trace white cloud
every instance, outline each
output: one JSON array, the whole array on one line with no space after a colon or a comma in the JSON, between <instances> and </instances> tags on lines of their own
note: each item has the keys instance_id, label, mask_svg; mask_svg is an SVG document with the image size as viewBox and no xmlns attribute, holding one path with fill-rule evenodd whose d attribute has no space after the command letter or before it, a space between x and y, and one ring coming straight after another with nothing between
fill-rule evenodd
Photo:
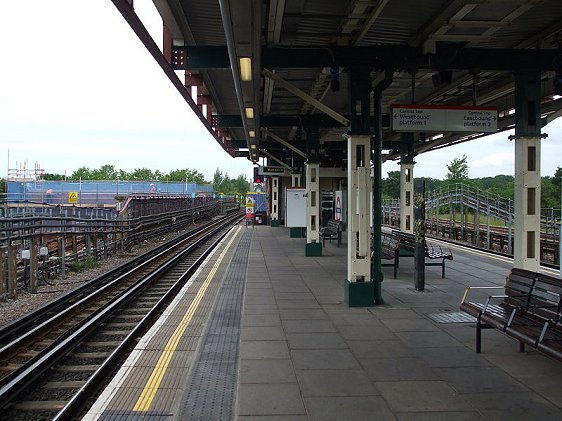
<instances>
[{"instance_id":1,"label":"white cloud","mask_svg":"<svg viewBox=\"0 0 562 421\"><path fill-rule=\"evenodd\" d=\"M513 163L514 159L513 153L505 152L497 152L485 156L479 159L472 160L468 162L470 168L475 168L498 167L513 167Z\"/></svg>"}]
</instances>

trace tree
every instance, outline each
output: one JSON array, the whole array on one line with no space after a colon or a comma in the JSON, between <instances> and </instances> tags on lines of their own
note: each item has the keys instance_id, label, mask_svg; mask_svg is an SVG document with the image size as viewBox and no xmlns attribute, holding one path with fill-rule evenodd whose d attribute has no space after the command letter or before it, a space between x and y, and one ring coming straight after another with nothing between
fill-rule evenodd
<instances>
[{"instance_id":1,"label":"tree","mask_svg":"<svg viewBox=\"0 0 562 421\"><path fill-rule=\"evenodd\" d=\"M557 209L561 207L561 194L562 172L562 168L558 167L553 177L548 176L542 177L541 182L541 207L546 208L555 208Z\"/></svg>"},{"instance_id":2,"label":"tree","mask_svg":"<svg viewBox=\"0 0 562 421\"><path fill-rule=\"evenodd\" d=\"M469 181L469 169L466 155L463 155L462 158L456 158L451 161L447 166L448 172L446 176L446 181L451 184L456 183L461 183Z\"/></svg>"},{"instance_id":3,"label":"tree","mask_svg":"<svg viewBox=\"0 0 562 421\"><path fill-rule=\"evenodd\" d=\"M115 180L117 177L117 172L114 165L109 164L105 164L97 170L94 170L92 175L94 180Z\"/></svg>"},{"instance_id":4,"label":"tree","mask_svg":"<svg viewBox=\"0 0 562 421\"><path fill-rule=\"evenodd\" d=\"M206 182L203 175L199 172L195 170L185 169L179 169L171 171L168 176L170 181L181 182L186 182L202 184Z\"/></svg>"},{"instance_id":5,"label":"tree","mask_svg":"<svg viewBox=\"0 0 562 421\"><path fill-rule=\"evenodd\" d=\"M554 185L554 193L556 196L556 200L557 198L559 204L554 207L558 208L561 206L560 202L562 195L562 167L557 167L555 172L554 173L554 177L552 177L552 182Z\"/></svg>"},{"instance_id":6,"label":"tree","mask_svg":"<svg viewBox=\"0 0 562 421\"><path fill-rule=\"evenodd\" d=\"M248 191L250 190L250 183L245 177L242 173L236 179L232 180L232 190L227 193L230 194L244 194Z\"/></svg>"},{"instance_id":7,"label":"tree","mask_svg":"<svg viewBox=\"0 0 562 421\"><path fill-rule=\"evenodd\" d=\"M153 171L147 168L135 168L129 175L129 179L134 180L143 180L145 181L156 180L157 178L153 172Z\"/></svg>"},{"instance_id":8,"label":"tree","mask_svg":"<svg viewBox=\"0 0 562 421\"><path fill-rule=\"evenodd\" d=\"M382 180L382 194L383 198L388 199L400 199L400 171L389 171L387 178Z\"/></svg>"},{"instance_id":9,"label":"tree","mask_svg":"<svg viewBox=\"0 0 562 421\"><path fill-rule=\"evenodd\" d=\"M80 167L80 168L73 172L69 178L69 179L74 180L92 180L93 178L92 174L93 176L92 170L87 167Z\"/></svg>"},{"instance_id":10,"label":"tree","mask_svg":"<svg viewBox=\"0 0 562 421\"><path fill-rule=\"evenodd\" d=\"M222 192L222 187L225 187L225 182L228 175L225 177L218 167L214 173L213 180L213 187L216 192Z\"/></svg>"},{"instance_id":11,"label":"tree","mask_svg":"<svg viewBox=\"0 0 562 421\"><path fill-rule=\"evenodd\" d=\"M43 179L47 181L61 181L65 180L65 176L60 174L45 173L44 175L43 173Z\"/></svg>"}]
</instances>

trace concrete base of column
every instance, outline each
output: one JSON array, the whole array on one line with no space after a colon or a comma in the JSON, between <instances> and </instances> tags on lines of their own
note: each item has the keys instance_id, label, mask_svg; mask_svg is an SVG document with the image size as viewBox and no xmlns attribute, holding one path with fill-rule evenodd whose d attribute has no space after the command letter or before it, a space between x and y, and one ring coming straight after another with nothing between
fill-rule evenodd
<instances>
[{"instance_id":1,"label":"concrete base of column","mask_svg":"<svg viewBox=\"0 0 562 421\"><path fill-rule=\"evenodd\" d=\"M290 230L290 238L306 238L306 228L304 227L291 227Z\"/></svg>"},{"instance_id":2,"label":"concrete base of column","mask_svg":"<svg viewBox=\"0 0 562 421\"><path fill-rule=\"evenodd\" d=\"M320 243L306 243L305 246L305 256L308 257L317 257L322 256L322 244Z\"/></svg>"},{"instance_id":3,"label":"concrete base of column","mask_svg":"<svg viewBox=\"0 0 562 421\"><path fill-rule=\"evenodd\" d=\"M280 225L280 221L277 219L272 219L271 222L271 227L279 227Z\"/></svg>"},{"instance_id":4,"label":"concrete base of column","mask_svg":"<svg viewBox=\"0 0 562 421\"><path fill-rule=\"evenodd\" d=\"M374 306L374 282L351 282L347 279L344 284L344 299L346 304L350 307L369 307Z\"/></svg>"}]
</instances>

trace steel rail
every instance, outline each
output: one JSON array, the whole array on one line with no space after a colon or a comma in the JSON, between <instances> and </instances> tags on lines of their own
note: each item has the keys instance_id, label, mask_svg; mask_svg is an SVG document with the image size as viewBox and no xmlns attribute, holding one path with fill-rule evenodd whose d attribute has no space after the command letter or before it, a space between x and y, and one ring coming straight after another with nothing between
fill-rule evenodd
<instances>
[{"instance_id":1,"label":"steel rail","mask_svg":"<svg viewBox=\"0 0 562 421\"><path fill-rule=\"evenodd\" d=\"M132 267L139 271L142 265L146 266L149 262L169 249L196 236L196 232L189 232L158 247L116 268L110 272L103 274L84 285L64 295L59 299L44 306L6 325L0 329L0 340L18 337L0 349L0 362L14 349L22 344L34 334L49 326L53 325L64 318L66 312L76 308L78 304L84 305L86 298L78 299L90 290L95 289L99 292L101 285L111 285L131 272ZM220 220L203 225L200 229L205 229L220 223ZM79 299L76 303L69 307L68 302ZM46 320L45 315L54 314Z\"/></svg>"},{"instance_id":2,"label":"steel rail","mask_svg":"<svg viewBox=\"0 0 562 421\"><path fill-rule=\"evenodd\" d=\"M116 299L108 303L86 318L61 338L43 350L36 356L21 367L0 381L0 408L4 408L8 404L42 374L74 348L106 320L132 299L158 276L175 265L196 247L200 245L209 238L237 217L223 220L221 225L213 224L214 228L183 251L173 257L144 278L119 295Z\"/></svg>"}]
</instances>

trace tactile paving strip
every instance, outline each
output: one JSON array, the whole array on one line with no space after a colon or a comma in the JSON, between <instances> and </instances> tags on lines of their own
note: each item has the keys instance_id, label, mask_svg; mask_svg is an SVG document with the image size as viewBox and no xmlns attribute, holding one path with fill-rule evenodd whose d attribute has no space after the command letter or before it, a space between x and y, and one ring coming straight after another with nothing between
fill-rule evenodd
<instances>
[{"instance_id":1,"label":"tactile paving strip","mask_svg":"<svg viewBox=\"0 0 562 421\"><path fill-rule=\"evenodd\" d=\"M202 420L228 420L233 418L234 401L236 390L237 362L238 358L242 302L244 290L251 236L251 231L245 231L234 254L218 296L206 336L198 358L194 365L191 379L182 400L182 405L177 419Z\"/></svg>"},{"instance_id":2,"label":"tactile paving strip","mask_svg":"<svg viewBox=\"0 0 562 421\"><path fill-rule=\"evenodd\" d=\"M439 323L465 323L476 322L476 318L470 315L463 312L451 312L447 313L439 313L427 314L431 319Z\"/></svg>"}]
</instances>

